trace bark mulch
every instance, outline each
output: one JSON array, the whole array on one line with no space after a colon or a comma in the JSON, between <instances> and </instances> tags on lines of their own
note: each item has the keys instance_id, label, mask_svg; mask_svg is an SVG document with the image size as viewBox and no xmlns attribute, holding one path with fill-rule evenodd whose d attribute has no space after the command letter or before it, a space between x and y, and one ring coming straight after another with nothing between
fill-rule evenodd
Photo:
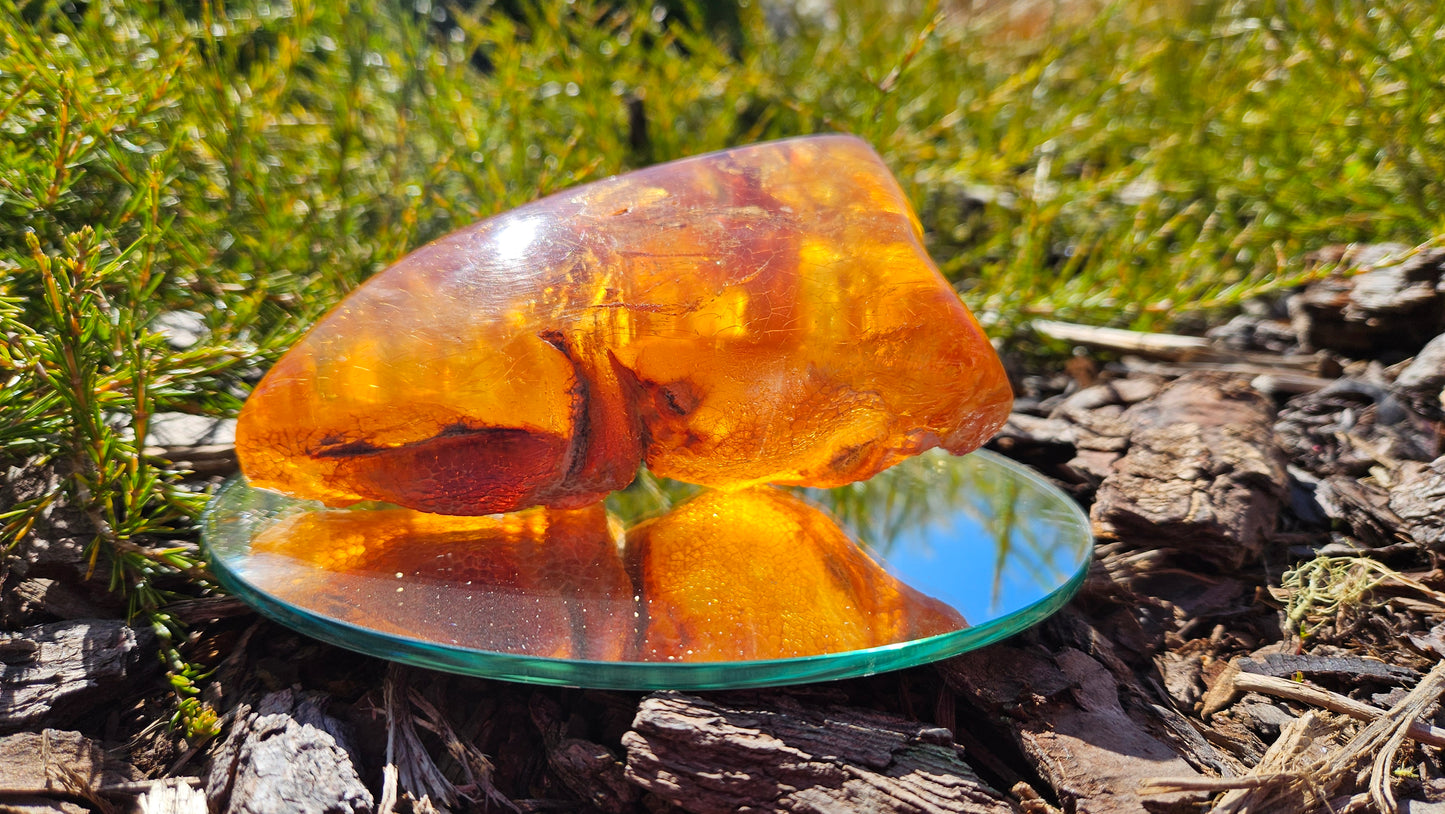
<instances>
[{"instance_id":1,"label":"bark mulch","mask_svg":"<svg viewBox=\"0 0 1445 814\"><path fill-rule=\"evenodd\" d=\"M151 631L131 628L86 558L87 519L55 505L23 545L7 555L0 607L0 811L313 811L726 812L743 811L1054 812L1445 812L1445 719L1437 703L1445 686L1445 448L1445 254L1369 245L1335 253L1356 269L1255 308L1202 337L1162 336L1039 322L1039 333L1080 349L1064 371L1018 374L1016 413L990 447L1042 471L1088 509L1099 543L1082 593L1058 615L1016 638L941 663L868 678L763 691L623 693L517 685L408 669L335 649L270 624L230 598L199 600L173 609L194 630L186 655L217 666L205 699L226 715L222 736L190 744L165 722L171 706ZM216 478L235 465L226 445L177 443L165 452ZM0 508L45 486L46 471L10 466L0 481Z\"/></svg>"}]
</instances>

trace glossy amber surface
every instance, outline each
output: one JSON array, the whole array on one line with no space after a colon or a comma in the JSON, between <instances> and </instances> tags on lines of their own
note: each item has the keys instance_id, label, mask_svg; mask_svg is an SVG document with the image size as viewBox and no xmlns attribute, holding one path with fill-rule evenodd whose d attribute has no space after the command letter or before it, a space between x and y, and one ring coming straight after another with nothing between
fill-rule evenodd
<instances>
[{"instance_id":1,"label":"glossy amber surface","mask_svg":"<svg viewBox=\"0 0 1445 814\"><path fill-rule=\"evenodd\" d=\"M252 573L269 594L297 608L387 634L485 651L599 661L728 661L788 658L871 648L965 628L959 612L906 586L885 572L827 513L796 497L764 486L736 492L708 492L621 535L620 524L598 505L578 510L535 509L489 517L444 516L404 509L312 511L290 516L267 528L251 545Z\"/></svg>"},{"instance_id":2,"label":"glossy amber surface","mask_svg":"<svg viewBox=\"0 0 1445 814\"><path fill-rule=\"evenodd\" d=\"M864 142L843 135L760 144L661 165L572 189L475 224L419 249L359 288L322 320L261 381L241 414L237 444L244 470L253 483L337 505L372 499L445 514L488 514L537 505L577 508L629 483L642 462L661 476L728 489L768 483L831 486L864 479L899 460L939 445L961 455L983 443L1007 417L1011 394L1000 363L980 327L925 253L918 220L885 165Z\"/></svg>"}]
</instances>

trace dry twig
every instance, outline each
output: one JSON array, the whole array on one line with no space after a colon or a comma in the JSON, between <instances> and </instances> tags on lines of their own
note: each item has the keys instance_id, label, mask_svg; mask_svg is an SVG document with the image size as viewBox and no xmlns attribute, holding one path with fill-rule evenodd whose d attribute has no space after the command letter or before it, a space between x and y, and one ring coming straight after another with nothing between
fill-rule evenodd
<instances>
[{"instance_id":1,"label":"dry twig","mask_svg":"<svg viewBox=\"0 0 1445 814\"><path fill-rule=\"evenodd\" d=\"M408 794L413 798L412 809L417 811L441 809L448 810L458 802L458 791L442 773L431 758L416 732L415 725L408 699L406 668L394 663L389 665L384 684L384 702L388 735L381 798L378 805L378 814L392 814L399 799L399 792Z\"/></svg>"},{"instance_id":2,"label":"dry twig","mask_svg":"<svg viewBox=\"0 0 1445 814\"><path fill-rule=\"evenodd\" d=\"M1287 725L1277 740L1266 752L1260 763L1246 778L1258 778L1257 782L1242 784L1224 794L1212 810L1212 814L1245 814L1249 812L1284 812L1287 804L1294 803L1297 810L1304 811L1310 802L1326 800L1330 789L1325 780L1310 770L1323 758L1311 756L1320 754L1322 744L1330 742L1335 730L1324 718L1311 711Z\"/></svg>"},{"instance_id":3,"label":"dry twig","mask_svg":"<svg viewBox=\"0 0 1445 814\"><path fill-rule=\"evenodd\" d=\"M1389 734L1383 746L1376 751L1371 770L1370 791L1371 798L1381 811L1390 812L1396 810L1396 803L1388 782L1389 771L1397 753L1412 726L1417 725L1421 716L1435 703L1445 689L1445 661L1436 665L1408 696L1392 709L1388 717L1397 720L1381 730Z\"/></svg>"},{"instance_id":4,"label":"dry twig","mask_svg":"<svg viewBox=\"0 0 1445 814\"><path fill-rule=\"evenodd\" d=\"M1221 779L1214 788L1232 788L1216 803L1213 814L1246 814L1250 812L1303 812L1311 810L1337 793L1367 760L1371 765L1370 797L1375 806L1382 812L1394 812L1396 803L1388 786L1388 774L1400 746L1418 724L1420 716L1445 692L1445 661L1436 665L1401 702L1357 732L1349 741L1320 753L1321 746L1331 739L1335 730L1312 710L1289 724L1252 772L1244 778ZM1150 793L1177 789L1180 783L1162 780L1145 784Z\"/></svg>"},{"instance_id":5,"label":"dry twig","mask_svg":"<svg viewBox=\"0 0 1445 814\"><path fill-rule=\"evenodd\" d=\"M1179 362L1208 362L1224 364L1248 363L1254 365L1248 372L1255 374L1271 373L1284 374L1300 371L1314 371L1319 361L1312 355L1283 356L1275 354L1257 353L1227 349L1206 338L1173 334L1145 332L1036 319L1031 324L1036 331L1052 339L1123 353L1132 353L1151 358Z\"/></svg>"},{"instance_id":6,"label":"dry twig","mask_svg":"<svg viewBox=\"0 0 1445 814\"><path fill-rule=\"evenodd\" d=\"M485 799L488 803L514 811L520 811L511 801L496 788L493 782L495 769L490 759L472 743L464 741L457 735L440 711L415 690L410 690L409 695L410 702L426 719L416 722L437 735L444 743L448 753L462 770L466 780L465 789L459 787L458 791L472 790L466 796L475 802Z\"/></svg>"},{"instance_id":7,"label":"dry twig","mask_svg":"<svg viewBox=\"0 0 1445 814\"><path fill-rule=\"evenodd\" d=\"M1231 698L1242 692L1256 692L1270 696L1292 700L1344 714L1361 721L1370 722L1384 715L1387 711L1339 694L1288 679L1240 671L1237 667L1231 667L1218 679L1216 692L1210 694L1216 698ZM1405 730L1407 736L1419 742L1445 748L1445 729L1417 721ZM1206 716L1217 710L1208 704L1205 711Z\"/></svg>"}]
</instances>

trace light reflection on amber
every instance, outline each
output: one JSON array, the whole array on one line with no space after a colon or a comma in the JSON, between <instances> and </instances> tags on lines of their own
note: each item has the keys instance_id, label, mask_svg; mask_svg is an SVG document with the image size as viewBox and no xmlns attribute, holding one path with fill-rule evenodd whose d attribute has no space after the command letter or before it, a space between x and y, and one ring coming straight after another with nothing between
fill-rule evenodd
<instances>
[{"instance_id":1,"label":"light reflection on amber","mask_svg":"<svg viewBox=\"0 0 1445 814\"><path fill-rule=\"evenodd\" d=\"M734 492L708 492L619 536L618 523L598 505L576 510L540 509L489 517L443 516L403 509L310 511L283 519L260 534L253 544L252 558L269 563L259 587L292 605L376 631L480 650L562 658L615 661L729 661L797 657L875 647L961 629L966 623L956 611L907 587L886 572L823 511L790 494L766 487Z\"/></svg>"},{"instance_id":2,"label":"light reflection on amber","mask_svg":"<svg viewBox=\"0 0 1445 814\"><path fill-rule=\"evenodd\" d=\"M388 633L474 649L523 653L543 657L606 660L626 659L637 630L632 587L618 557L619 532L599 504L577 510L536 509L501 516L465 517L428 514L406 509L356 510L320 510L293 515L264 530L251 545L253 558L269 562L263 587L285 602L349 623Z\"/></svg>"},{"instance_id":3,"label":"light reflection on amber","mask_svg":"<svg viewBox=\"0 0 1445 814\"><path fill-rule=\"evenodd\" d=\"M720 488L779 483L828 487L859 480L936 445L960 454L979 446L1007 417L1010 393L1000 362L979 326L924 251L918 223L902 191L876 153L856 138L828 136L764 144L654 167L564 192L460 230L416 251L363 285L313 328L260 382L240 416L236 448L251 483L338 506L375 499L433 512L476 515L532 507L578 508L630 483L642 462L657 475Z\"/></svg>"},{"instance_id":4,"label":"light reflection on amber","mask_svg":"<svg viewBox=\"0 0 1445 814\"><path fill-rule=\"evenodd\" d=\"M909 588L880 567L826 513L789 493L765 487L736 492L708 492L628 532L626 555L630 572L639 586L646 624L641 661L700 661L785 658L869 648L946 633L967 626L961 614L948 606Z\"/></svg>"}]
</instances>

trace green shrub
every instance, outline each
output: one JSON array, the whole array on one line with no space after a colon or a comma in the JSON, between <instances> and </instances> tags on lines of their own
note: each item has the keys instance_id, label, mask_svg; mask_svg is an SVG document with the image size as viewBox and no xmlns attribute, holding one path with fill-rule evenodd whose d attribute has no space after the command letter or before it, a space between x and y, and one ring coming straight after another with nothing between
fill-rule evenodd
<instances>
[{"instance_id":1,"label":"green shrub","mask_svg":"<svg viewBox=\"0 0 1445 814\"><path fill-rule=\"evenodd\" d=\"M0 6L0 420L0 461L52 466L64 475L55 493L0 510L3 543L19 539L46 504L65 499L89 512L98 530L93 552L140 611L160 622L172 593L204 590L190 524L202 503L167 462L143 449L149 418L160 411L232 415L257 375L339 296L411 248L458 226L567 186L637 166L756 140L830 130L854 132L875 145L915 199L939 262L997 334L1007 337L1034 315L1148 328L1304 280L1306 253L1327 243L1389 239L1421 244L1441 233L1445 6L1420 0L1172 0L1078 1L1038 32L1025 32L1004 14L904 13L888 0L851 4L787 20L739 0L736 13L613 2L542 3L542 11L502 13L481 3L464 12L436 1L245 0L142 3L33 1ZM199 314L207 333L194 347L173 349L155 327L157 315L179 309ZM175 662L178 691L196 672Z\"/></svg>"}]
</instances>

